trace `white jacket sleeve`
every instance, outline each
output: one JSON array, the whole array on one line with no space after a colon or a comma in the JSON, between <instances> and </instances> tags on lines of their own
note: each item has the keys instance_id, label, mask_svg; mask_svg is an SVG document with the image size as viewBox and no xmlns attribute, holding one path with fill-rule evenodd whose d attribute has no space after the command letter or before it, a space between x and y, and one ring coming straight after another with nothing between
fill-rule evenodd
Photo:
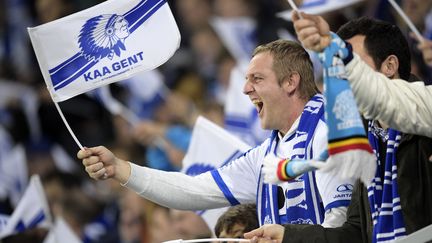
<instances>
[{"instance_id":1,"label":"white jacket sleeve","mask_svg":"<svg viewBox=\"0 0 432 243\"><path fill-rule=\"evenodd\" d=\"M406 133L415 134L432 137L432 86L427 86L422 82L418 82L410 83L404 80L398 79L389 79L384 75L375 71L360 59L358 55L354 54L354 58L346 65L346 69L351 86L360 111L368 119L381 120L392 128Z\"/></svg>"},{"instance_id":2,"label":"white jacket sleeve","mask_svg":"<svg viewBox=\"0 0 432 243\"><path fill-rule=\"evenodd\" d=\"M128 181L122 185L136 192L143 197L166 207L182 210L199 210L229 206L230 204L214 181L210 173L204 173L195 177L189 176L179 172L167 172L139 166L130 162L131 170L131 174Z\"/></svg>"}]
</instances>

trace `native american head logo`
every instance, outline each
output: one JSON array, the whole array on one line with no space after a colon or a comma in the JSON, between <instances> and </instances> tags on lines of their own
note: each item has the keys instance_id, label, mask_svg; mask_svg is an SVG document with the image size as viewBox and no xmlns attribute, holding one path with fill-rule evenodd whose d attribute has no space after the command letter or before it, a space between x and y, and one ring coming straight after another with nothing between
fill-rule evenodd
<instances>
[{"instance_id":1,"label":"native american head logo","mask_svg":"<svg viewBox=\"0 0 432 243\"><path fill-rule=\"evenodd\" d=\"M124 40L129 36L129 24L123 16L115 14L108 14L104 15L100 15L87 20L81 29L78 41L82 54L89 60L99 60L106 57L112 59L114 55L120 56L121 50L127 50L124 44Z\"/></svg>"}]
</instances>

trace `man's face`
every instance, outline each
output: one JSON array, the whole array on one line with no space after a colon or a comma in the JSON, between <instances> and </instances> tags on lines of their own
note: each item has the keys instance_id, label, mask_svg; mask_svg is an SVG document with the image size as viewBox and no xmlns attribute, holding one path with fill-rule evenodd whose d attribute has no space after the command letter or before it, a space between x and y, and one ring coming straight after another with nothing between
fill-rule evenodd
<instances>
[{"instance_id":1,"label":"man's face","mask_svg":"<svg viewBox=\"0 0 432 243\"><path fill-rule=\"evenodd\" d=\"M289 100L287 95L279 84L275 73L272 67L273 65L273 56L268 52L264 52L258 54L251 59L246 75L246 82L243 91L244 94L248 95L250 99L255 106L261 121L261 125L263 129L269 129L280 130L284 128L285 120L283 118L286 110L289 105Z\"/></svg>"},{"instance_id":2,"label":"man's face","mask_svg":"<svg viewBox=\"0 0 432 243\"><path fill-rule=\"evenodd\" d=\"M361 35L357 35L347 40L346 41L350 43L352 46L354 52L359 55L362 60L371 67L375 70L377 71L378 68L376 67L372 58L368 53L364 45L365 36Z\"/></svg>"},{"instance_id":3,"label":"man's face","mask_svg":"<svg viewBox=\"0 0 432 243\"><path fill-rule=\"evenodd\" d=\"M118 38L123 39L129 36L128 24L127 20L120 16L115 20L114 26L115 34L116 34Z\"/></svg>"}]
</instances>

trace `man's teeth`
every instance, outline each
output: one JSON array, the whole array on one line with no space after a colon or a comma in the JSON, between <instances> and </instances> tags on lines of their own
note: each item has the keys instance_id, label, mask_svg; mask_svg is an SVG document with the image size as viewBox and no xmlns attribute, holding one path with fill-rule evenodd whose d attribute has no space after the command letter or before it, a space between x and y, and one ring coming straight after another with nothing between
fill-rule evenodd
<instances>
[{"instance_id":1,"label":"man's teeth","mask_svg":"<svg viewBox=\"0 0 432 243\"><path fill-rule=\"evenodd\" d=\"M256 108L258 113L261 112L263 105L263 103L261 101L255 100L254 99L253 104L254 104Z\"/></svg>"}]
</instances>

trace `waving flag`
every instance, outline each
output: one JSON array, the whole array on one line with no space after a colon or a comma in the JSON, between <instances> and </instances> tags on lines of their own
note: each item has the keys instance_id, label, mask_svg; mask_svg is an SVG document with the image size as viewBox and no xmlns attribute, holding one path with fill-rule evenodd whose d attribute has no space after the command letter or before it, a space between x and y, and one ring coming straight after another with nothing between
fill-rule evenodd
<instances>
[{"instance_id":1,"label":"waving flag","mask_svg":"<svg viewBox=\"0 0 432 243\"><path fill-rule=\"evenodd\" d=\"M125 1L109 0L93 7L49 23L28 29L31 39L43 76L54 101L60 102L82 93L107 84L125 79L138 72L152 70L167 61L174 53L179 46L180 36L178 28L166 0L135 0Z\"/></svg>"},{"instance_id":2,"label":"waving flag","mask_svg":"<svg viewBox=\"0 0 432 243\"><path fill-rule=\"evenodd\" d=\"M8 222L10 217L6 215L0 214L0 232L2 232L3 228L5 228Z\"/></svg>"},{"instance_id":3,"label":"waving flag","mask_svg":"<svg viewBox=\"0 0 432 243\"><path fill-rule=\"evenodd\" d=\"M141 119L152 119L157 109L163 102L170 91L166 85L163 75L156 69L149 71L140 73L120 83L128 90L129 94L127 101L127 106Z\"/></svg>"},{"instance_id":4,"label":"waving flag","mask_svg":"<svg viewBox=\"0 0 432 243\"><path fill-rule=\"evenodd\" d=\"M210 170L216 169L222 166L246 152L251 147L246 144L220 127L208 120L200 116L197 120L193 130L190 144L187 152L183 160L183 165L182 172L194 176ZM225 208L202 211L198 212L206 222L209 228L213 230L217 220L222 213L227 209Z\"/></svg>"},{"instance_id":5,"label":"waving flag","mask_svg":"<svg viewBox=\"0 0 432 243\"><path fill-rule=\"evenodd\" d=\"M299 11L306 12L306 13L318 15L333 11L339 10L353 5L365 1L363 0L303 0L302 4L300 5L299 6ZM277 16L289 21L291 21L291 14L292 10L289 10L278 13Z\"/></svg>"},{"instance_id":6,"label":"waving flag","mask_svg":"<svg viewBox=\"0 0 432 243\"><path fill-rule=\"evenodd\" d=\"M25 192L23 196L8 221L6 226L1 230L0 235L0 239L4 238L8 236L22 232L28 229L39 227L48 228L52 225L50 213L44 192L38 174L31 177L30 183Z\"/></svg>"},{"instance_id":7,"label":"waving flag","mask_svg":"<svg viewBox=\"0 0 432 243\"><path fill-rule=\"evenodd\" d=\"M248 17L233 17L229 18L217 17L213 17L210 21L211 26L212 26L219 37L222 41L224 45L229 51L231 55L235 58L238 63L249 62L254 49L257 45L256 34L256 22L254 18Z\"/></svg>"},{"instance_id":8,"label":"waving flag","mask_svg":"<svg viewBox=\"0 0 432 243\"><path fill-rule=\"evenodd\" d=\"M8 170L10 164L9 161L10 161L9 154L11 153L13 146L13 142L11 137L7 131L0 124L0 199L2 200L6 200L9 196L10 198L10 189L11 183L13 180L13 176L11 176L12 172ZM1 213L6 213L4 212L0 212Z\"/></svg>"},{"instance_id":9,"label":"waving flag","mask_svg":"<svg viewBox=\"0 0 432 243\"><path fill-rule=\"evenodd\" d=\"M73 232L69 225L67 224L63 218L59 217L60 218L57 218L54 225L50 230L43 243L60 243L58 242L67 243L82 243L82 240L79 239L77 235Z\"/></svg>"},{"instance_id":10,"label":"waving flag","mask_svg":"<svg viewBox=\"0 0 432 243\"><path fill-rule=\"evenodd\" d=\"M9 198L13 206L18 206L19 200L25 192L25 188L28 182L28 175L27 160L25 150L22 145L15 145L7 154L7 158L0 163L1 168L0 171L0 177L3 177L1 181L3 181L5 186L9 192Z\"/></svg>"}]
</instances>

